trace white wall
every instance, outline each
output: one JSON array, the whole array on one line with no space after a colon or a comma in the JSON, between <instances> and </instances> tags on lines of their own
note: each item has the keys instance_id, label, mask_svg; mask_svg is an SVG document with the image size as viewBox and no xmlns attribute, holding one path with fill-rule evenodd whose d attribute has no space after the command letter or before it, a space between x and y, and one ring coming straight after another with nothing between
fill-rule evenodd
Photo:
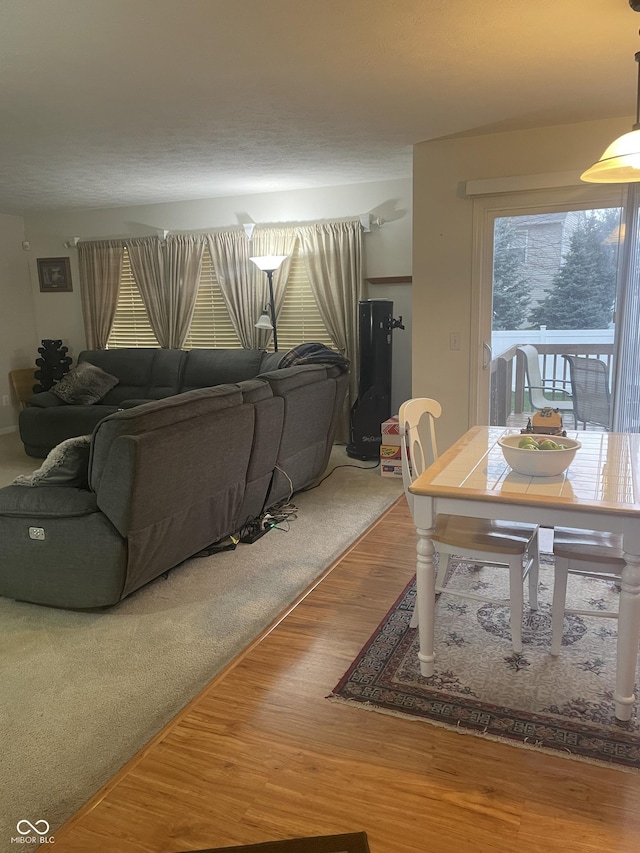
<instances>
[{"instance_id":1,"label":"white wall","mask_svg":"<svg viewBox=\"0 0 640 853\"><path fill-rule=\"evenodd\" d=\"M629 129L632 120L623 118L502 133L424 142L414 147L413 280L413 395L436 397L443 405L440 431L443 450L470 427L472 418L469 402L471 383L475 378L470 376L472 305L472 257L473 243L472 200L465 195L465 182L471 180L581 171L593 163L612 140ZM449 338L451 331L461 331L461 350L450 351Z\"/></svg>"},{"instance_id":2,"label":"white wall","mask_svg":"<svg viewBox=\"0 0 640 853\"><path fill-rule=\"evenodd\" d=\"M358 216L365 213L384 220L384 224L363 235L364 251L364 277L374 277L411 275L412 181L407 179L303 190L143 206L33 215L25 217L26 234L31 246L29 265L31 271L37 338L62 338L73 357L85 347L76 252L63 247L70 238L93 239L152 235L163 229L170 231L195 231L236 226L251 221L261 225L314 222ZM37 281L36 257L71 257L73 293L40 294ZM410 394L411 347L409 335L393 346L396 371L402 386L394 390L405 400ZM377 292L370 296L384 295Z\"/></svg>"},{"instance_id":3,"label":"white wall","mask_svg":"<svg viewBox=\"0 0 640 853\"><path fill-rule=\"evenodd\" d=\"M21 217L0 214L0 433L15 428L17 423L18 409L11 395L8 375L10 370L34 366L38 342L35 323L27 253L21 248L24 238L24 223ZM10 406L2 406L3 397L9 397Z\"/></svg>"}]
</instances>

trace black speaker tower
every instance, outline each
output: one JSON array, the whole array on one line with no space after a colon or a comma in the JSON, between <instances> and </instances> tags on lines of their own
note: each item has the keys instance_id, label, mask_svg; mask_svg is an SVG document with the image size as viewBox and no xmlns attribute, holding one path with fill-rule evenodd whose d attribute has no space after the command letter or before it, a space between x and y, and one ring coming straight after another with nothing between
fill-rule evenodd
<instances>
[{"instance_id":1,"label":"black speaker tower","mask_svg":"<svg viewBox=\"0 0 640 853\"><path fill-rule=\"evenodd\" d=\"M359 340L359 370L358 397L351 410L351 443L347 445L346 452L350 457L362 460L378 459L382 437L381 424L391 417L392 345L392 332L394 328L404 329L401 316L397 321L393 317L393 302L385 299L371 299L358 302Z\"/></svg>"}]
</instances>

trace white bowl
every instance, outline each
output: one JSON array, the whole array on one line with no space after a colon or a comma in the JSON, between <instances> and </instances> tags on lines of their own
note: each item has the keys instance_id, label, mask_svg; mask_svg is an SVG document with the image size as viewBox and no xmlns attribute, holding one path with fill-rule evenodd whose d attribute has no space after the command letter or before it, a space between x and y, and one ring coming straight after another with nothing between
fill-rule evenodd
<instances>
[{"instance_id":1,"label":"white bowl","mask_svg":"<svg viewBox=\"0 0 640 853\"><path fill-rule=\"evenodd\" d=\"M556 450L530 450L518 447L519 443L526 434L517 434L502 437L499 442L507 464L518 473L530 476L553 476L561 474L569 467L581 445L578 440L558 436L538 435L528 434L539 444L546 439L550 439L563 446L564 449Z\"/></svg>"}]
</instances>

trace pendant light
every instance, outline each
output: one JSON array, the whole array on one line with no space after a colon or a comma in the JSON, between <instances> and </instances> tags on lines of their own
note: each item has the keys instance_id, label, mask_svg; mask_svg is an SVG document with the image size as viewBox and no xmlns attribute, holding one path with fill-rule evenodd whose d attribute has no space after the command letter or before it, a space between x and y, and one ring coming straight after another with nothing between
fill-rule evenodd
<instances>
[{"instance_id":1,"label":"pendant light","mask_svg":"<svg viewBox=\"0 0 640 853\"><path fill-rule=\"evenodd\" d=\"M631 131L623 135L610 144L598 161L581 175L581 180L592 183L627 183L640 181L640 51L635 56L635 60L638 65L638 78L636 112L636 120Z\"/></svg>"}]
</instances>

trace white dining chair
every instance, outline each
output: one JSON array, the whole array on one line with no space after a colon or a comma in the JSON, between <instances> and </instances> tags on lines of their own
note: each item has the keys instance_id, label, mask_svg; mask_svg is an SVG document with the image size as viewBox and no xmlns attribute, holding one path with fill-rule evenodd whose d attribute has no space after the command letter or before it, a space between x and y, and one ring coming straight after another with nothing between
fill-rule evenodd
<instances>
[{"instance_id":1,"label":"white dining chair","mask_svg":"<svg viewBox=\"0 0 640 853\"><path fill-rule=\"evenodd\" d=\"M523 585L527 578L529 586L529 605L532 610L538 610L537 594L539 562L538 525L445 515L438 515L435 520L434 546L440 555L436 585L436 594L444 594L507 605L510 609L510 625L513 650L518 653L522 652L522 628L524 605ZM403 481L407 501L412 512L414 500L409 487L415 480L438 456L434 421L441 416L441 404L430 398L414 398L402 404L399 411ZM509 568L509 598L500 600L491 599L474 592L455 589L447 585L447 571L453 555L474 563ZM417 606L412 614L411 627L418 627Z\"/></svg>"},{"instance_id":2,"label":"white dining chair","mask_svg":"<svg viewBox=\"0 0 640 853\"><path fill-rule=\"evenodd\" d=\"M619 582L625 563L622 547L622 539L620 535L588 530L565 528L554 528L553 551L555 559L555 573L552 606L552 633L551 654L555 656L559 655L563 637L564 617L566 613L609 618L618 618L617 612L567 608L566 601L568 577L570 574Z\"/></svg>"}]
</instances>

